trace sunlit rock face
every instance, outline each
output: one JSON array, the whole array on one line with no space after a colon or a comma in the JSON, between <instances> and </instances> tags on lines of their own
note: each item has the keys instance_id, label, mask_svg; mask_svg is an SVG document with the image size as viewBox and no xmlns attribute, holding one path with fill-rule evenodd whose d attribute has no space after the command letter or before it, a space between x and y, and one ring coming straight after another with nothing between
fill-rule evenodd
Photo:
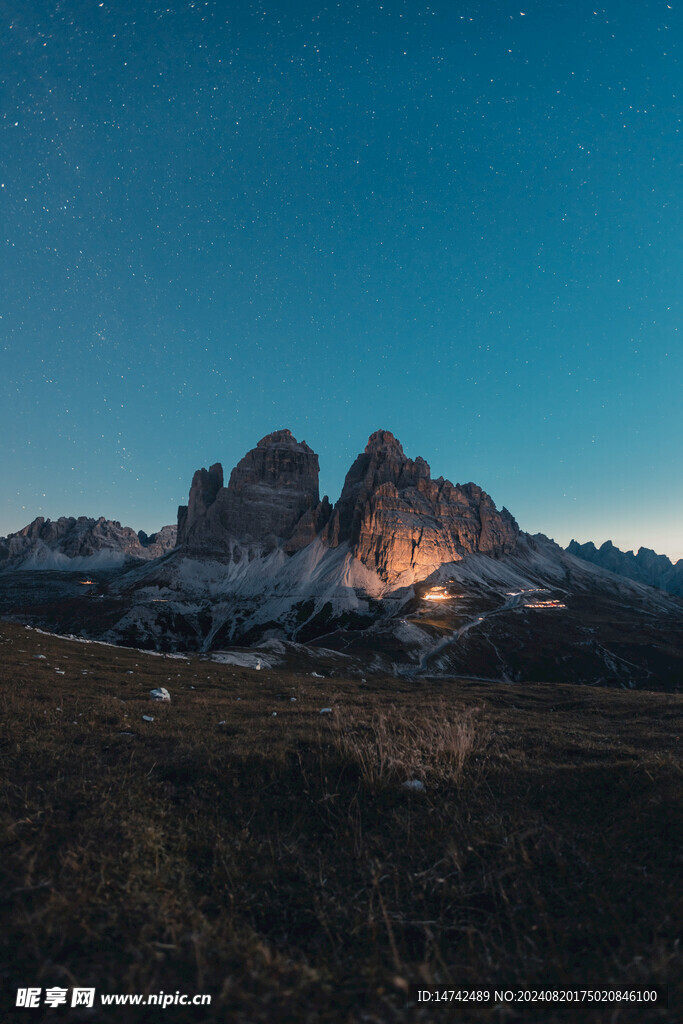
<instances>
[{"instance_id":1,"label":"sunlit rock face","mask_svg":"<svg viewBox=\"0 0 683 1024\"><path fill-rule=\"evenodd\" d=\"M220 464L195 472L188 505L179 508L179 543L191 554L229 554L233 557L241 557L240 552L256 545L267 551L281 544L286 552L291 553L304 547L314 539L329 515L329 502L319 500L318 457L305 442L298 442L288 430L279 430L264 437L234 468L227 487L223 487L223 472Z\"/></svg>"},{"instance_id":2,"label":"sunlit rock face","mask_svg":"<svg viewBox=\"0 0 683 1024\"><path fill-rule=\"evenodd\" d=\"M480 552L496 556L511 551L516 545L519 531L516 522L506 509L498 512L491 498L475 484L455 485L441 478L432 481L429 466L422 458L407 459L397 438L387 431L377 431L370 437L364 453L359 455L348 473L340 499L322 538L332 547L348 541L355 556L389 583L403 578L406 582L423 578L441 564L460 560L466 554Z\"/></svg>"}]
</instances>

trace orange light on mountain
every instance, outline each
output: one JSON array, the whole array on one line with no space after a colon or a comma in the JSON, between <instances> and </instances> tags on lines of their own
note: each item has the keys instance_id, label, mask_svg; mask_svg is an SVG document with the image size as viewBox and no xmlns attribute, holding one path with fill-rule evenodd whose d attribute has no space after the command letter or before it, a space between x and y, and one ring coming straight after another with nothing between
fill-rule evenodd
<instances>
[{"instance_id":1,"label":"orange light on mountain","mask_svg":"<svg viewBox=\"0 0 683 1024\"><path fill-rule=\"evenodd\" d=\"M434 588L423 595L423 600L438 601L449 600L451 596L442 586L437 588Z\"/></svg>"}]
</instances>

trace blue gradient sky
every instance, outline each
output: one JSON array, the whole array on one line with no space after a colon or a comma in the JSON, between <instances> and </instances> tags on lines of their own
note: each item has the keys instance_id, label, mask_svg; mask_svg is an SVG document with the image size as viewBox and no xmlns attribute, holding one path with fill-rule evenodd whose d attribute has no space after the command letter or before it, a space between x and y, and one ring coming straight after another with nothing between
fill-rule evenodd
<instances>
[{"instance_id":1,"label":"blue gradient sky","mask_svg":"<svg viewBox=\"0 0 683 1024\"><path fill-rule=\"evenodd\" d=\"M375 428L391 429L411 456L424 455L435 474L480 484L529 531L543 531L566 545L572 536L683 556L681 277L680 84L681 2L460 2L257 3L14 0L1 9L0 266L0 534L16 530L37 515L104 515L149 532L173 520L197 467L221 460L226 472L263 434L286 425L321 455L321 490L337 500L346 470Z\"/></svg>"}]
</instances>

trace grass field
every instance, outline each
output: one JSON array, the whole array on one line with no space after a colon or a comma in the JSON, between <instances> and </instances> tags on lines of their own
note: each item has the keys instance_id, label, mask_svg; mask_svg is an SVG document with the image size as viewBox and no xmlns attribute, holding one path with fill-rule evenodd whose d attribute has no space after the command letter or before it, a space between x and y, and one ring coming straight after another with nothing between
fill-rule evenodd
<instances>
[{"instance_id":1,"label":"grass field","mask_svg":"<svg viewBox=\"0 0 683 1024\"><path fill-rule=\"evenodd\" d=\"M368 682L218 665L195 656L186 660L61 639L0 622L1 901L2 905L0 1020L240 1022L321 1021L679 1021L681 1017L680 883L682 859L681 695L565 686L383 680ZM209 993L212 1006L175 1008L15 1008L17 987L94 986L99 993ZM628 989L668 985L670 1009L639 1004L495 1004L494 990ZM489 1002L435 1004L417 1001L419 990L489 990ZM152 703L149 690L167 686L172 703Z\"/></svg>"}]
</instances>

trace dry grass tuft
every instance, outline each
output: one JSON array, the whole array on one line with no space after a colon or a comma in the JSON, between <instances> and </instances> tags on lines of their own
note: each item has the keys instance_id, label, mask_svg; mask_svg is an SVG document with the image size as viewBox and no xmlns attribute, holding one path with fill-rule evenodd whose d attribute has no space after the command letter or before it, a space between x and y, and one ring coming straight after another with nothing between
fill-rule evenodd
<instances>
[{"instance_id":1,"label":"dry grass tuft","mask_svg":"<svg viewBox=\"0 0 683 1024\"><path fill-rule=\"evenodd\" d=\"M413 716L403 708L393 705L372 714L368 723L359 713L350 719L337 718L332 725L333 744L343 759L348 760L359 769L362 782L372 790L409 780L418 780L424 783L458 783L462 781L466 764L475 751L483 753L487 740L487 730L477 719L475 709L456 711L444 701L438 706Z\"/></svg>"}]
</instances>

